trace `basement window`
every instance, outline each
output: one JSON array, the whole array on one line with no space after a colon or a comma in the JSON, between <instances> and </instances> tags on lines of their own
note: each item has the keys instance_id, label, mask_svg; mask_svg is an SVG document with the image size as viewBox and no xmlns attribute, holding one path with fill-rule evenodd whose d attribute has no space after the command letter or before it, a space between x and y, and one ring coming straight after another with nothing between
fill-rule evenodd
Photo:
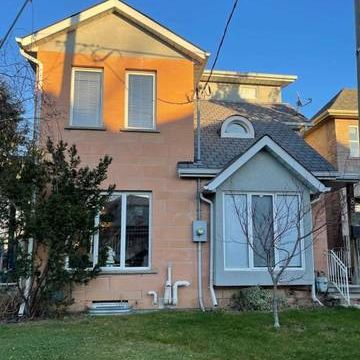
<instances>
[{"instance_id":1,"label":"basement window","mask_svg":"<svg viewBox=\"0 0 360 360\"><path fill-rule=\"evenodd\" d=\"M254 134L254 129L250 121L244 117L237 115L233 115L226 119L223 123L221 129L221 138L254 138L255 132Z\"/></svg>"}]
</instances>

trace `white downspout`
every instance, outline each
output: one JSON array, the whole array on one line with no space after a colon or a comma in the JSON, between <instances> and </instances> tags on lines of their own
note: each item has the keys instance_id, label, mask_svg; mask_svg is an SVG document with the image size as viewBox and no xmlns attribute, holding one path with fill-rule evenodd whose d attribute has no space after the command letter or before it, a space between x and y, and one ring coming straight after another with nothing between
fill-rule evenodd
<instances>
[{"instance_id":1,"label":"white downspout","mask_svg":"<svg viewBox=\"0 0 360 360\"><path fill-rule=\"evenodd\" d=\"M17 40L20 47L20 54L25 58L37 66L35 92L36 90L35 99L34 120L33 139L38 143L38 138L39 124L41 109L42 96L43 78L43 64L39 60L25 52L25 50L21 47L21 43ZM30 276L25 283L25 290L24 295L26 300L30 294L30 288L32 280ZM31 237L28 244L28 254L32 257L34 245L34 241ZM18 314L19 316L23 316L26 310L26 305L24 301L20 306Z\"/></svg>"},{"instance_id":2,"label":"white downspout","mask_svg":"<svg viewBox=\"0 0 360 360\"><path fill-rule=\"evenodd\" d=\"M210 241L209 248L209 289L212 303L213 307L217 307L219 305L218 304L214 288L213 271L213 266L214 262L213 253L214 227L213 222L213 202L210 200L204 197L202 193L200 193L200 198L205 202L210 205L210 221L209 219L210 225L210 237L209 243Z\"/></svg>"},{"instance_id":3,"label":"white downspout","mask_svg":"<svg viewBox=\"0 0 360 360\"><path fill-rule=\"evenodd\" d=\"M182 287L182 286L186 287L190 286L190 282L182 280L178 281L177 281L173 284L172 293L173 298L172 299L172 304L176 306L178 303L178 287Z\"/></svg>"},{"instance_id":4,"label":"white downspout","mask_svg":"<svg viewBox=\"0 0 360 360\"><path fill-rule=\"evenodd\" d=\"M20 54L25 58L36 65L37 66L36 79L36 84L35 88L36 94L35 98L34 123L34 130L33 128L34 133L33 135L36 142L38 141L39 122L40 118L41 108L42 97L43 79L43 65L40 60L37 59L29 54L22 48L20 43L19 42L20 50Z\"/></svg>"},{"instance_id":5,"label":"white downspout","mask_svg":"<svg viewBox=\"0 0 360 360\"><path fill-rule=\"evenodd\" d=\"M315 280L316 282L315 275L315 268L314 249L314 243L312 238L312 244L311 248L313 265L313 280L311 290L311 296L312 300L314 303L318 303L320 306L324 306L322 302L320 301L316 295L316 287ZM311 207L320 200L320 199L321 194L319 197L312 201L310 201L310 205ZM312 210L311 212L311 217L312 215ZM310 220L313 221L313 219Z\"/></svg>"}]
</instances>

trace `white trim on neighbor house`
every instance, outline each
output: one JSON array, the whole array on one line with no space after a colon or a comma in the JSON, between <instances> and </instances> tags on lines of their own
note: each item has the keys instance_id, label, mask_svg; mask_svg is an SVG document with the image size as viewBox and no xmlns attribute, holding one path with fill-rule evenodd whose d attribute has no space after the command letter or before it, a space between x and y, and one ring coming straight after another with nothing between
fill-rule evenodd
<instances>
[{"instance_id":1,"label":"white trim on neighbor house","mask_svg":"<svg viewBox=\"0 0 360 360\"><path fill-rule=\"evenodd\" d=\"M314 192L325 192L330 190L323 184L310 172L278 145L269 136L265 135L253 145L234 162L226 168L208 184L203 188L206 190L212 192L227 179L232 175L252 158L259 152L264 149L268 150L272 154L276 157L287 167L291 169L294 173L298 175L303 182Z\"/></svg>"},{"instance_id":2,"label":"white trim on neighbor house","mask_svg":"<svg viewBox=\"0 0 360 360\"><path fill-rule=\"evenodd\" d=\"M252 221L251 215L252 197L254 195L272 196L272 206L274 222L274 236L276 236L277 226L275 219L275 203L277 196L297 196L299 206L301 206L300 202L301 200L300 194L296 192L252 192L230 191L224 191L222 194L222 214L223 218L222 225L223 253L223 257L224 271L228 272L249 271L267 271L266 266L260 267L254 265L254 252L252 247L253 241L253 226L249 225ZM246 209L247 209L249 239L248 240L252 245L248 244L247 248L248 252L248 267L244 267L230 268L226 267L226 253L225 249L226 233L225 208L225 197L228 195L242 195L246 196ZM302 237L300 244L301 249L299 254L301 263L301 266L288 266L285 271L304 271L306 262L305 255L305 239ZM304 237L304 222L301 218L300 223L301 230L300 236ZM275 248L274 254L275 256L275 264L279 264L279 255ZM276 266L276 270L281 267Z\"/></svg>"},{"instance_id":3,"label":"white trim on neighbor house","mask_svg":"<svg viewBox=\"0 0 360 360\"><path fill-rule=\"evenodd\" d=\"M102 68L75 67L72 67L71 75L71 79L70 102L70 106L69 123L70 127L79 128L95 128L93 129L103 128L103 81L104 77ZM74 99L75 91L75 72L96 72L101 74L100 89L100 95L99 112L98 117L99 115L99 122L98 126L89 126L83 125L79 126L73 124Z\"/></svg>"},{"instance_id":4,"label":"white trim on neighbor house","mask_svg":"<svg viewBox=\"0 0 360 360\"><path fill-rule=\"evenodd\" d=\"M255 134L255 132L253 126L250 121L246 118L240 115L233 115L229 117L223 122L223 123L221 127L221 137L224 138L254 138ZM232 124L233 123L238 124L244 128L246 133L242 134L234 132L228 132L227 130L228 126Z\"/></svg>"},{"instance_id":5,"label":"white trim on neighbor house","mask_svg":"<svg viewBox=\"0 0 360 360\"><path fill-rule=\"evenodd\" d=\"M65 19L22 38L16 38L17 42L23 47L28 48L27 50L31 50L40 40L43 40L60 32L73 29L83 22L103 13L114 11L136 23L146 30L195 60L200 63L206 62L210 54L208 53L177 35L165 27L128 5L118 0L108 0L99 4L71 16Z\"/></svg>"},{"instance_id":6,"label":"white trim on neighbor house","mask_svg":"<svg viewBox=\"0 0 360 360\"><path fill-rule=\"evenodd\" d=\"M124 120L125 129L134 130L156 130L156 115L157 111L156 107L157 103L156 98L157 100L157 76L156 72L152 71L136 71L130 70L132 71L126 71L125 90L125 101L124 110L125 122ZM128 105L129 97L128 99L129 83L129 75L136 75L149 76L153 78L153 115L152 127L135 127L129 126L128 119Z\"/></svg>"},{"instance_id":7,"label":"white trim on neighbor house","mask_svg":"<svg viewBox=\"0 0 360 360\"><path fill-rule=\"evenodd\" d=\"M219 70L213 70L211 78L211 82L225 82L229 83L261 85L279 86L284 87L296 81L298 77L295 75L271 74L266 73L244 72L227 71ZM202 82L206 82L210 74L210 70L204 70L201 80Z\"/></svg>"}]
</instances>

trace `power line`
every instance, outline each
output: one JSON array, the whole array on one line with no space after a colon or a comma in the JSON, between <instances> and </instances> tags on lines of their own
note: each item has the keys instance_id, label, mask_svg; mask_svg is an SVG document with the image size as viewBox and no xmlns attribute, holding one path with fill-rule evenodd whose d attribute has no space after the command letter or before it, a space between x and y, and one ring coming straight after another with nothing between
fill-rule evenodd
<instances>
[{"instance_id":1,"label":"power line","mask_svg":"<svg viewBox=\"0 0 360 360\"><path fill-rule=\"evenodd\" d=\"M226 25L224 29L223 34L220 41L219 45L217 49L216 55L208 78L202 90L202 94L204 92L210 80L217 62L226 36L227 32L233 16L235 12L236 8L238 4L238 0L235 0L231 11L227 20Z\"/></svg>"},{"instance_id":2,"label":"power line","mask_svg":"<svg viewBox=\"0 0 360 360\"><path fill-rule=\"evenodd\" d=\"M17 14L14 20L4 37L1 41L0 46L0 50L5 43L7 39L14 27L16 23L26 6L28 2L33 1L31 0L25 0L21 8Z\"/></svg>"}]
</instances>

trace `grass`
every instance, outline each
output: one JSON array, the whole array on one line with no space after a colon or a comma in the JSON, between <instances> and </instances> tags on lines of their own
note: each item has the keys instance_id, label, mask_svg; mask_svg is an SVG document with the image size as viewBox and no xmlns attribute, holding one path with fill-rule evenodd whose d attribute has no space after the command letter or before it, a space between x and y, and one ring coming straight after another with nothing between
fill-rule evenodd
<instances>
[{"instance_id":1,"label":"grass","mask_svg":"<svg viewBox=\"0 0 360 360\"><path fill-rule=\"evenodd\" d=\"M273 330L271 314L257 313L231 313L169 312L141 314L127 316L91 318L87 316L71 317L64 320L52 320L4 325L0 325L0 360L20 359L55 360L66 359L88 360L137 359L156 360L167 359L232 359L236 360L247 359L275 360L288 359L338 359L360 359L360 311L349 309L324 309L326 310L290 311L281 314L282 328L278 331Z\"/></svg>"}]
</instances>

